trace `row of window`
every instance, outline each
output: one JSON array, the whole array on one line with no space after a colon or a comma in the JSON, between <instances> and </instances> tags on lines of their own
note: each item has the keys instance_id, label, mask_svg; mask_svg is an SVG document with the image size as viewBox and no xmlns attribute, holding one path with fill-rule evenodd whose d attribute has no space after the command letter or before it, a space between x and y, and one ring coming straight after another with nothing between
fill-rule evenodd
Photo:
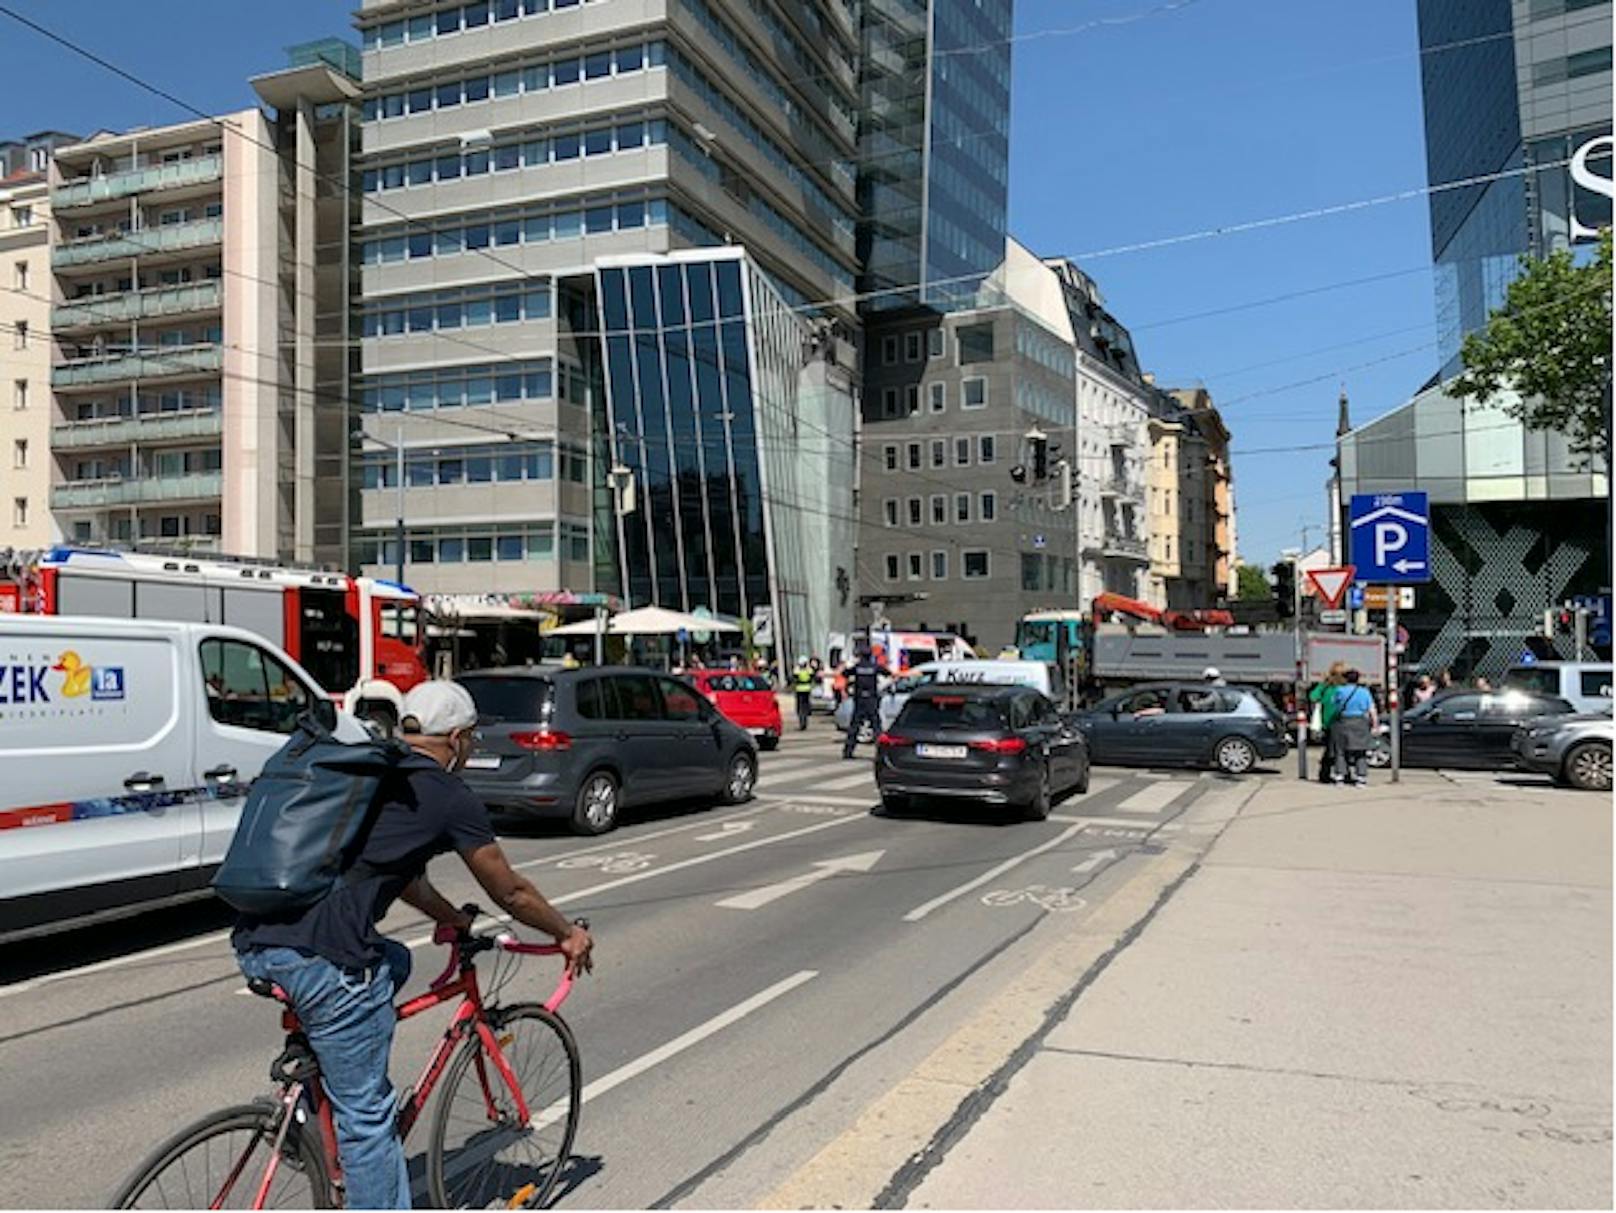
<instances>
[{"instance_id":1,"label":"row of window","mask_svg":"<svg viewBox=\"0 0 1616 1213\"><path fill-rule=\"evenodd\" d=\"M617 201L589 199L583 205L550 210L540 213L481 215L401 235L377 237L360 242L359 253L362 265L373 265L461 254L467 251L576 238L584 234L598 234L666 225L668 207L664 198Z\"/></svg>"},{"instance_id":2,"label":"row of window","mask_svg":"<svg viewBox=\"0 0 1616 1213\"><path fill-rule=\"evenodd\" d=\"M435 449L423 452L406 452L404 471L407 488L455 485L552 481L556 479L558 455L562 479L581 484L587 481L587 456L580 451L546 442L510 442L496 446ZM360 462L360 478L363 489L398 488L396 454L367 453Z\"/></svg>"},{"instance_id":3,"label":"row of window","mask_svg":"<svg viewBox=\"0 0 1616 1213\"><path fill-rule=\"evenodd\" d=\"M889 387L882 389L880 419L888 420L917 415L921 412L921 393L924 385L927 407L932 414L942 414L948 410L948 384L941 382L932 382L925 385L911 384L903 388ZM979 377L972 377L961 380L959 407L966 410L975 410L987 407L989 400L987 380Z\"/></svg>"},{"instance_id":4,"label":"row of window","mask_svg":"<svg viewBox=\"0 0 1616 1213\"><path fill-rule=\"evenodd\" d=\"M187 451L161 451L147 454L138 475L142 479L179 477L220 471L222 467L222 451L218 448ZM86 457L75 460L70 466L72 481L130 480L132 463L129 454L115 456Z\"/></svg>"},{"instance_id":5,"label":"row of window","mask_svg":"<svg viewBox=\"0 0 1616 1213\"><path fill-rule=\"evenodd\" d=\"M644 43L572 55L495 72L454 79L367 98L362 104L362 121L374 122L411 116L525 94L662 67L665 60L665 43L655 38Z\"/></svg>"},{"instance_id":6,"label":"row of window","mask_svg":"<svg viewBox=\"0 0 1616 1213\"><path fill-rule=\"evenodd\" d=\"M969 492L952 493L952 503L948 494L935 494L930 497L929 525L944 526L977 522L990 523L996 520L996 494L992 491L984 491L974 496ZM928 525L925 498L913 496L906 499L906 503L897 498L888 498L883 501L883 520L886 527L910 526L917 527ZM973 519L973 503L976 513Z\"/></svg>"},{"instance_id":7,"label":"row of window","mask_svg":"<svg viewBox=\"0 0 1616 1213\"><path fill-rule=\"evenodd\" d=\"M153 334L142 334L134 344L127 341L110 342L101 336L87 342L60 342L66 360L133 355L159 355L165 352L223 345L223 325L206 325L198 328L176 328Z\"/></svg>"},{"instance_id":8,"label":"row of window","mask_svg":"<svg viewBox=\"0 0 1616 1213\"><path fill-rule=\"evenodd\" d=\"M139 539L161 538L170 539L197 536L216 537L222 535L222 514L209 512L198 515L184 514L143 515L139 520ZM98 536L94 521L78 519L71 524L71 535L75 543L101 542L104 538L116 543L129 543L135 540L135 527L127 514L107 518L105 531Z\"/></svg>"},{"instance_id":9,"label":"row of window","mask_svg":"<svg viewBox=\"0 0 1616 1213\"><path fill-rule=\"evenodd\" d=\"M881 364L891 366L900 362L917 363L929 358L943 357L946 352L946 334L941 325L923 330L917 329L900 334L889 333L882 336ZM961 366L993 361L995 354L993 324L989 322L973 325L963 325L954 329L956 364Z\"/></svg>"},{"instance_id":10,"label":"row of window","mask_svg":"<svg viewBox=\"0 0 1616 1213\"><path fill-rule=\"evenodd\" d=\"M1537 63L1533 69L1533 85L1538 86L1559 83L1612 70L1612 48L1607 46Z\"/></svg>"},{"instance_id":11,"label":"row of window","mask_svg":"<svg viewBox=\"0 0 1616 1213\"><path fill-rule=\"evenodd\" d=\"M423 42L500 22L577 7L591 0L476 0L471 3L371 26L361 32L363 50L370 51Z\"/></svg>"},{"instance_id":12,"label":"row of window","mask_svg":"<svg viewBox=\"0 0 1616 1213\"><path fill-rule=\"evenodd\" d=\"M74 407L73 420L82 421L148 416L163 413L205 411L218 411L222 406L222 387L215 382L206 385L160 390L146 389L136 395L126 390L104 399L77 400ZM19 403L17 407L25 407L25 403ZM22 401L27 398L24 390Z\"/></svg>"},{"instance_id":13,"label":"row of window","mask_svg":"<svg viewBox=\"0 0 1616 1213\"><path fill-rule=\"evenodd\" d=\"M885 580L897 583L906 572L908 581L925 580L929 564L930 580L946 580L949 576L949 553L945 550L932 550L928 561L926 552L891 553L885 556ZM991 552L986 549L967 549L960 552L960 576L967 580L988 579L991 575Z\"/></svg>"},{"instance_id":14,"label":"row of window","mask_svg":"<svg viewBox=\"0 0 1616 1213\"><path fill-rule=\"evenodd\" d=\"M412 564L448 564L532 561L567 560L586 563L591 557L588 527L569 523L556 524L544 522L524 524L411 533L407 540L407 559ZM396 566L398 554L397 540L390 538L358 538L353 545L357 564Z\"/></svg>"},{"instance_id":15,"label":"row of window","mask_svg":"<svg viewBox=\"0 0 1616 1213\"><path fill-rule=\"evenodd\" d=\"M540 285L478 286L396 296L367 302L361 311L361 332L364 337L382 337L547 319L552 315L552 290L549 280L539 280Z\"/></svg>"},{"instance_id":16,"label":"row of window","mask_svg":"<svg viewBox=\"0 0 1616 1213\"><path fill-rule=\"evenodd\" d=\"M355 392L362 413L415 411L529 401L548 400L554 393L554 375L550 358L521 362L463 365L416 372L371 376L361 381ZM563 399L570 397L571 375L581 380L581 373L563 374ZM576 402L583 400L580 384Z\"/></svg>"},{"instance_id":17,"label":"row of window","mask_svg":"<svg viewBox=\"0 0 1616 1213\"><path fill-rule=\"evenodd\" d=\"M930 439L925 442L911 441L904 444L888 443L883 445L883 461L885 470L890 472L904 470L918 471L924 467L941 468L949 466L951 453L953 467L968 467L973 461L984 466L996 463L996 434L985 433L980 435Z\"/></svg>"}]
</instances>

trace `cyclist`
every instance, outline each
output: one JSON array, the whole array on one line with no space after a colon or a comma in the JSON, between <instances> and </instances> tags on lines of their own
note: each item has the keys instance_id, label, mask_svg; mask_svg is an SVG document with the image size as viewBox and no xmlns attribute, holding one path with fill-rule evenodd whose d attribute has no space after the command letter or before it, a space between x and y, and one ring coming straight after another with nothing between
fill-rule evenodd
<instances>
[{"instance_id":1,"label":"cyclist","mask_svg":"<svg viewBox=\"0 0 1616 1213\"><path fill-rule=\"evenodd\" d=\"M450 903L426 880L426 864L435 855L455 850L489 897L516 921L552 936L562 948L569 971L590 970L592 941L587 931L564 918L507 860L492 831L487 810L455 774L468 758L479 714L470 695L460 684L445 680L421 683L404 696L399 718L403 738L415 752L383 792L372 825L342 883L320 901L289 915L271 919L242 915L232 937L241 969L248 977L270 980L287 992L315 1053L335 1113L348 1208L409 1209L410 1193L404 1151L395 1131L395 1102L387 1068L395 1021L393 997L409 975L409 949L380 935L375 926L397 898L443 925L469 930L471 917Z\"/></svg>"}]
</instances>

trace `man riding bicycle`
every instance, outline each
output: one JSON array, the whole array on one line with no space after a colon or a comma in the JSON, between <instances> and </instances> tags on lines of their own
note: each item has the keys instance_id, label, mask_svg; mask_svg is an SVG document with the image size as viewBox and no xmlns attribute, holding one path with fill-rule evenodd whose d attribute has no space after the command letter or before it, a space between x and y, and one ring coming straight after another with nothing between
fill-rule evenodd
<instances>
[{"instance_id":1,"label":"man riding bicycle","mask_svg":"<svg viewBox=\"0 0 1616 1213\"><path fill-rule=\"evenodd\" d=\"M467 931L472 919L442 896L425 878L426 863L436 855L455 850L490 898L517 922L550 935L560 945L571 972L590 970L592 941L586 929L565 919L527 879L514 871L495 838L486 808L455 775L468 759L479 714L468 691L447 680L422 683L405 695L399 716L403 737L414 752L383 789L369 830L342 882L320 901L281 917L240 917L232 938L243 974L277 983L288 995L319 1062L324 1086L334 1109L348 1208L410 1209L410 1191L403 1146L396 1134L394 1097L387 1070L395 1020L393 999L412 967L409 950L377 933L376 925L397 898L443 925Z\"/></svg>"}]
</instances>

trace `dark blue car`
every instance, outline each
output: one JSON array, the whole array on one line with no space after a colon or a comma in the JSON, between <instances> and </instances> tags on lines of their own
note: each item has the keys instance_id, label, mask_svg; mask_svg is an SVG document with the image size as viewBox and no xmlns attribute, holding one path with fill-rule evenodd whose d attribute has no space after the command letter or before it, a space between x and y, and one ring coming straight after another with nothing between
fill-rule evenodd
<instances>
[{"instance_id":1,"label":"dark blue car","mask_svg":"<svg viewBox=\"0 0 1616 1213\"><path fill-rule=\"evenodd\" d=\"M1072 718L1088 739L1093 763L1111 765L1212 767L1230 774L1249 773L1261 761L1281 758L1287 753L1286 721L1268 701L1247 688L1199 683L1155 683L1136 686L1107 698L1088 711L1076 713Z\"/></svg>"}]
</instances>

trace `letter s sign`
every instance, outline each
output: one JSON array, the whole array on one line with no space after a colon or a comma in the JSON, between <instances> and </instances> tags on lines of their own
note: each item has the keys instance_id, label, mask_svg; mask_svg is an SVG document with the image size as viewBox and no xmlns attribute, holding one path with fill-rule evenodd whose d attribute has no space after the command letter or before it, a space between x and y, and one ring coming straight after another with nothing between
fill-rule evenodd
<instances>
[{"instance_id":1,"label":"letter s sign","mask_svg":"<svg viewBox=\"0 0 1616 1213\"><path fill-rule=\"evenodd\" d=\"M1570 161L1570 174L1575 185L1616 202L1616 187L1611 178L1597 176L1587 162L1603 148L1606 157L1616 150L1616 138L1610 135L1602 135L1589 140L1577 148ZM1575 194L1573 190L1570 219L1570 232L1572 240L1591 239L1598 237L1598 229L1589 227L1579 222L1576 215Z\"/></svg>"}]
</instances>

